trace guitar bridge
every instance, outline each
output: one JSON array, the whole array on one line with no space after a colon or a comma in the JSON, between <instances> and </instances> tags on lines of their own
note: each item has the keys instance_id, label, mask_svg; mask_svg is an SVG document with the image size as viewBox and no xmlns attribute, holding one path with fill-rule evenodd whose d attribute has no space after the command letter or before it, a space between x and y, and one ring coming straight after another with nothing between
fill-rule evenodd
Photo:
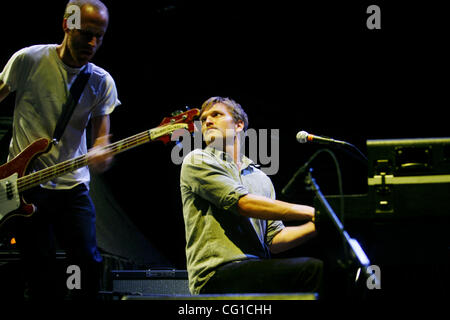
<instances>
[{"instance_id":1,"label":"guitar bridge","mask_svg":"<svg viewBox=\"0 0 450 320\"><path fill-rule=\"evenodd\" d=\"M0 219L2 219L5 215L14 210L18 209L20 206L20 199L17 186L17 182L18 174L14 172L14 174L6 178L0 180Z\"/></svg>"},{"instance_id":2,"label":"guitar bridge","mask_svg":"<svg viewBox=\"0 0 450 320\"><path fill-rule=\"evenodd\" d=\"M5 186L7 199L10 200L12 199L14 194L13 191L13 186L11 182L10 181L6 181Z\"/></svg>"}]
</instances>

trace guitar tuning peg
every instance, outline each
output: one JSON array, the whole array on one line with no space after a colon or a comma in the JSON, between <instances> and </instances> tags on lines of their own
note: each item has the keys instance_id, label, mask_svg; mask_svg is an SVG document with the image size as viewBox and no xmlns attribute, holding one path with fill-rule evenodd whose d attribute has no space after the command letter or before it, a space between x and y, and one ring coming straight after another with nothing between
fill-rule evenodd
<instances>
[{"instance_id":1,"label":"guitar tuning peg","mask_svg":"<svg viewBox=\"0 0 450 320\"><path fill-rule=\"evenodd\" d=\"M171 116L174 117L184 112L181 110L177 110L173 112L172 111Z\"/></svg>"},{"instance_id":2,"label":"guitar tuning peg","mask_svg":"<svg viewBox=\"0 0 450 320\"><path fill-rule=\"evenodd\" d=\"M170 116L174 117L179 115L187 111L191 110L191 107L187 106L185 106L184 109L186 110L182 111L184 110L176 110L170 114L172 115Z\"/></svg>"}]
</instances>

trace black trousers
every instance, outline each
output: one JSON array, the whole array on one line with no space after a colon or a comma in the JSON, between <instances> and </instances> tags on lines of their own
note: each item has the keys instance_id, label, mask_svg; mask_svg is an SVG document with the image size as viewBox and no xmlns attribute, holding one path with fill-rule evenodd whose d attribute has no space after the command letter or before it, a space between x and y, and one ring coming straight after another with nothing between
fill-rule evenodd
<instances>
[{"instance_id":1,"label":"black trousers","mask_svg":"<svg viewBox=\"0 0 450 320\"><path fill-rule=\"evenodd\" d=\"M252 259L229 263L219 267L214 275L207 282L201 290L201 294L232 293L278 293L301 292L315 292L320 294L322 283L323 264L321 260L310 258L287 258L285 259Z\"/></svg>"},{"instance_id":2,"label":"black trousers","mask_svg":"<svg viewBox=\"0 0 450 320\"><path fill-rule=\"evenodd\" d=\"M25 200L37 206L37 211L29 218L22 219L17 228L17 244L22 253L23 261L24 278L28 285L28 298L33 299L63 299L68 296L78 299L91 299L95 298L100 287L101 264L102 258L97 248L95 222L96 217L95 209L85 184L81 184L69 190L51 190L40 188L33 189L25 194ZM76 273L66 273L68 265L75 265L79 267L80 274L81 290L67 285L67 279ZM67 261L61 267L61 263L57 263L55 256L57 244L66 251ZM66 295L69 288L70 295ZM74 281L68 281L75 285Z\"/></svg>"}]
</instances>

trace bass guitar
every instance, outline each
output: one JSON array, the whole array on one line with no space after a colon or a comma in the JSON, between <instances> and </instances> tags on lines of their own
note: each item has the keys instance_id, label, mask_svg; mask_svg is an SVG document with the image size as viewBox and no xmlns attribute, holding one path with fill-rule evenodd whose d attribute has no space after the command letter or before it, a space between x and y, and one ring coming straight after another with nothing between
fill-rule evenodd
<instances>
[{"instance_id":1,"label":"bass guitar","mask_svg":"<svg viewBox=\"0 0 450 320\"><path fill-rule=\"evenodd\" d=\"M30 217L36 210L34 205L25 202L22 193L31 188L35 187L52 179L87 165L89 159L87 154L68 160L47 168L27 174L27 170L30 164L35 158L44 153L49 151L53 144L48 138L42 138L33 142L13 159L0 167L0 227L8 219L14 216L21 216ZM165 117L158 127L143 132L100 148L99 151L104 151L112 155L120 153L151 141L159 140L167 144L171 139L171 134L178 130L187 130L190 132L194 132L194 120L200 113L199 109L194 108L184 112L175 113L170 117Z\"/></svg>"}]
</instances>

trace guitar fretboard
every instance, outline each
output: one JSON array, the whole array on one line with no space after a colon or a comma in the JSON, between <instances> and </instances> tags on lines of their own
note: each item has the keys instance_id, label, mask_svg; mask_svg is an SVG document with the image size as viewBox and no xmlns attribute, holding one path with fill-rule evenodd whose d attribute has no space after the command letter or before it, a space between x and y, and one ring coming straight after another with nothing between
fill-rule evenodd
<instances>
[{"instance_id":1,"label":"guitar fretboard","mask_svg":"<svg viewBox=\"0 0 450 320\"><path fill-rule=\"evenodd\" d=\"M88 165L89 153L76 158L65 161L53 166L37 171L26 176L22 177L17 180L17 185L19 193L44 183L54 178L76 170L87 165ZM151 129L106 146L99 149L99 151L105 151L114 155L151 141L158 138L159 134L155 136L151 133L156 129Z\"/></svg>"}]
</instances>

